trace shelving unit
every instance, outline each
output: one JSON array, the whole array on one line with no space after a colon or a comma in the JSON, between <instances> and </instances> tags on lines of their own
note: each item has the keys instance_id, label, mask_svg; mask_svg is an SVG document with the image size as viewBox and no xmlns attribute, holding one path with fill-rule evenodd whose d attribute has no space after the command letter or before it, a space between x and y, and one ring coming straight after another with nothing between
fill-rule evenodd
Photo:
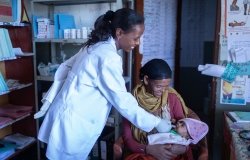
<instances>
[{"instance_id":1,"label":"shelving unit","mask_svg":"<svg viewBox=\"0 0 250 160\"><path fill-rule=\"evenodd\" d=\"M67 0L33 0L33 2L38 3L44 4L47 5L57 5L55 6L64 5L70 5L85 4L103 3L107 3L116 2L116 0L69 0L71 1Z\"/></svg>"},{"instance_id":2,"label":"shelving unit","mask_svg":"<svg viewBox=\"0 0 250 160\"><path fill-rule=\"evenodd\" d=\"M23 56L18 56L4 60L0 60L0 70L5 80L5 81L10 79L19 81L18 85L11 87L10 86L8 91L0 94L0 111L2 115L6 114L4 117L9 119L9 121L2 121L0 127L0 137L1 139L8 135L16 133L20 133L26 136L34 137L35 139L37 133L36 128L36 123L33 117L35 110L35 100L34 83L33 60L33 54L28 54ZM32 52L31 26L27 23L22 23L0 22L0 28L4 28L8 30L11 41L14 48L19 47L25 52ZM16 150L13 154L6 159L29 159L37 156L36 151L36 146L37 142L35 141L28 144L28 145L21 149ZM12 112L9 114L7 114L6 110L11 110L14 108L17 110L23 110L29 106L29 110L23 114L19 114L11 116Z\"/></svg>"},{"instance_id":3,"label":"shelving unit","mask_svg":"<svg viewBox=\"0 0 250 160\"><path fill-rule=\"evenodd\" d=\"M45 64L52 63L61 63L60 58L59 58L62 51L66 55L67 59L77 53L82 46L82 44L88 39L43 39L33 38L33 49L35 53L34 58L35 87L36 99L36 111L38 111L42 105L41 101L43 93L47 91L53 82L53 76L44 76L40 75L37 68L40 62ZM70 8L72 5L83 4L91 4L104 3L108 3L110 8L111 3L117 0L74 0L70 1L62 0L32 0L31 5L32 15L53 19L54 18L53 14L55 13L56 7L66 6ZM121 122L119 113L115 110L113 110L107 122L107 126L112 127L114 131L115 140L119 137L120 133L120 122ZM128 66L127 70L127 74L125 74L124 78L129 90L131 88L131 57L131 53L127 58L130 58L130 59L126 60L124 58L124 62L130 62L124 66ZM40 119L37 123L37 129L38 131L40 126L42 121ZM39 147L43 148L44 145L41 143ZM42 8L43 11L41 15L41 10L38 8Z\"/></svg>"}]
</instances>

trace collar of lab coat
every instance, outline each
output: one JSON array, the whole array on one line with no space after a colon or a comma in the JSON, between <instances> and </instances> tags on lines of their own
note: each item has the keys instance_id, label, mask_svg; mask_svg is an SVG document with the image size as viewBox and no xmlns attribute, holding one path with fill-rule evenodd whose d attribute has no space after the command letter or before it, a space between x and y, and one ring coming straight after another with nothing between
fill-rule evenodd
<instances>
[{"instance_id":1,"label":"collar of lab coat","mask_svg":"<svg viewBox=\"0 0 250 160\"><path fill-rule=\"evenodd\" d=\"M118 50L115 43L115 39L111 36L108 40L103 42L104 43L109 43L113 46L116 51L118 51Z\"/></svg>"},{"instance_id":2,"label":"collar of lab coat","mask_svg":"<svg viewBox=\"0 0 250 160\"><path fill-rule=\"evenodd\" d=\"M99 42L89 48L88 47L88 52L89 52L93 51L91 50L97 47L102 44L106 44L105 43L107 44L108 43L112 45L117 52L119 50L116 48L115 39L111 36L108 40Z\"/></svg>"},{"instance_id":3,"label":"collar of lab coat","mask_svg":"<svg viewBox=\"0 0 250 160\"><path fill-rule=\"evenodd\" d=\"M116 47L115 40L112 36L108 39L108 41L117 51L118 49Z\"/></svg>"}]
</instances>

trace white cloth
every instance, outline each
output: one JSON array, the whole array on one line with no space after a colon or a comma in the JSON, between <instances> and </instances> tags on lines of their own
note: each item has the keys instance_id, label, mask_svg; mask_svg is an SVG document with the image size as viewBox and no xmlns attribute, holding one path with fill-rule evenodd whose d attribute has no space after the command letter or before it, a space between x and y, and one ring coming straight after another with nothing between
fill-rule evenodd
<instances>
[{"instance_id":1,"label":"white cloth","mask_svg":"<svg viewBox=\"0 0 250 160\"><path fill-rule=\"evenodd\" d=\"M217 77L221 77L223 73L225 70L225 66L222 66L214 64L207 64L203 65L199 65L198 67L198 71L202 71L200 72L205 75Z\"/></svg>"},{"instance_id":2,"label":"white cloth","mask_svg":"<svg viewBox=\"0 0 250 160\"><path fill-rule=\"evenodd\" d=\"M51 104L49 101L44 101L42 107L41 106L40 111L34 114L34 118L37 119L44 116L47 112L47 111Z\"/></svg>"},{"instance_id":3,"label":"white cloth","mask_svg":"<svg viewBox=\"0 0 250 160\"><path fill-rule=\"evenodd\" d=\"M44 120L39 130L38 139L48 144L46 155L50 160L79 160L86 159L95 142L101 133L104 127L112 106L113 106L126 118L138 127L147 132L151 131L160 121L160 119L147 112L138 106L136 99L128 92L126 91L125 82L122 75L122 59L117 52L114 39L110 38L108 41L99 43L78 53L74 59L72 68L64 73L67 77L62 84L57 94L51 94L56 96L51 99L51 103ZM49 92L45 99L49 99Z\"/></svg>"},{"instance_id":4,"label":"white cloth","mask_svg":"<svg viewBox=\"0 0 250 160\"><path fill-rule=\"evenodd\" d=\"M172 128L171 121L167 119L161 119L160 123L156 126L157 131L160 133L169 132L171 129Z\"/></svg>"},{"instance_id":5,"label":"white cloth","mask_svg":"<svg viewBox=\"0 0 250 160\"><path fill-rule=\"evenodd\" d=\"M191 139L188 139L188 140L184 138L179 135L174 133L169 132L167 133L159 133L148 135L148 141L149 145L162 144L178 144L187 146L191 143Z\"/></svg>"}]
</instances>

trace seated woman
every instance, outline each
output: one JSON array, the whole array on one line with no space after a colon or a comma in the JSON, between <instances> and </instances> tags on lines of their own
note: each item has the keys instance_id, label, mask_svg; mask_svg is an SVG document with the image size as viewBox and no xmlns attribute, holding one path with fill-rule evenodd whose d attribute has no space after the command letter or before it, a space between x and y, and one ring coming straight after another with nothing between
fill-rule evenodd
<instances>
[{"instance_id":1,"label":"seated woman","mask_svg":"<svg viewBox=\"0 0 250 160\"><path fill-rule=\"evenodd\" d=\"M140 78L142 81L142 83L137 85L134 90L133 93L141 107L157 116L170 120L174 123L183 118L188 117L192 118L199 119L197 115L188 108L186 106L182 98L173 88L169 87L171 80L172 72L168 64L164 60L158 59L153 59L145 64L140 71ZM167 160L171 159L180 160L192 160L197 159L208 160L208 153L205 140L203 140L194 146L186 147L184 145L174 144L159 144L149 145L147 138L148 135L156 133L156 130L149 133L144 132L125 119L123 122L123 140L125 147L123 148L127 149L130 154L126 159L128 160L137 159L150 159ZM199 148L199 158L194 158L192 152L195 147Z\"/></svg>"}]
</instances>

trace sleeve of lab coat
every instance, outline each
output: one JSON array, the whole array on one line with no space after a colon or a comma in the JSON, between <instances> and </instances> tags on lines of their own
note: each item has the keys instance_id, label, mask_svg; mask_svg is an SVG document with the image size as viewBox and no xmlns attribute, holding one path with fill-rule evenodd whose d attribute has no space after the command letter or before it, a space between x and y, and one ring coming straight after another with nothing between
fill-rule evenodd
<instances>
[{"instance_id":1,"label":"sleeve of lab coat","mask_svg":"<svg viewBox=\"0 0 250 160\"><path fill-rule=\"evenodd\" d=\"M138 104L135 98L128 92L127 91L125 86L125 82L122 75L122 62L120 59L110 58L106 58L109 60L105 60L101 68L100 68L98 80L98 87L103 94L106 98L119 112L119 113L127 119L136 126L141 129L147 132L151 131L151 130L159 124L160 120L160 118L154 116L138 106Z\"/></svg>"},{"instance_id":2,"label":"sleeve of lab coat","mask_svg":"<svg viewBox=\"0 0 250 160\"><path fill-rule=\"evenodd\" d=\"M69 71L71 70L72 66L74 63L78 55L82 50L79 51L79 52L72 57L61 64L57 70L54 77L54 81L52 85L43 98L42 101L44 104L44 101L48 101L49 103L53 103L52 102L57 94L61 88L67 76Z\"/></svg>"},{"instance_id":3,"label":"sleeve of lab coat","mask_svg":"<svg viewBox=\"0 0 250 160\"><path fill-rule=\"evenodd\" d=\"M54 81L52 85L47 92L41 101L43 102L43 104L40 109L40 111L35 114L34 117L36 119L44 116L46 113L51 104L61 88L67 76L69 71L71 70L73 63L74 63L77 56L82 50L82 48L79 52L69 59L60 65L56 72L54 77Z\"/></svg>"}]
</instances>

